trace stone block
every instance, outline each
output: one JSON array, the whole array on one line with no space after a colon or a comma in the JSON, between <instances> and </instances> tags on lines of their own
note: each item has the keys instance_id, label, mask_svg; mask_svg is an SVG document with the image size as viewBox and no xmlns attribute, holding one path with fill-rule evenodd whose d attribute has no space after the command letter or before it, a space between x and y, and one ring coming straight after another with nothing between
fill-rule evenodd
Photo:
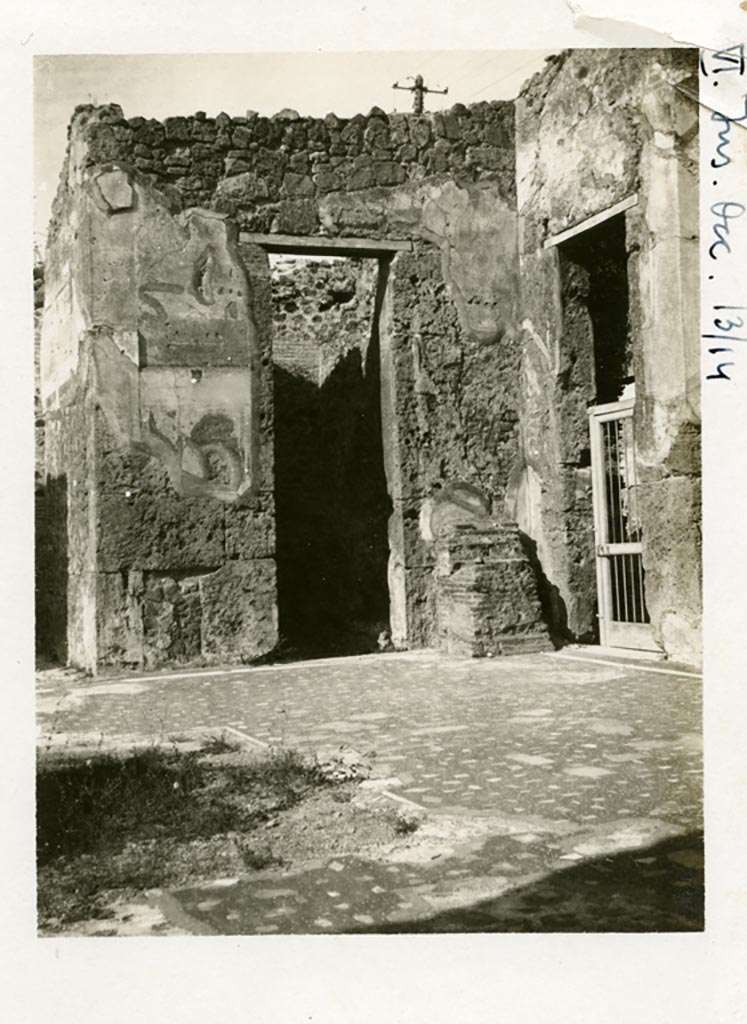
<instances>
[{"instance_id":1,"label":"stone block","mask_svg":"<svg viewBox=\"0 0 747 1024\"><path fill-rule=\"evenodd\" d=\"M347 147L352 147L357 151L362 143L363 139L363 132L362 119L354 118L347 123L340 133L341 142L345 143Z\"/></svg>"},{"instance_id":2,"label":"stone block","mask_svg":"<svg viewBox=\"0 0 747 1024\"><path fill-rule=\"evenodd\" d=\"M248 147L253 138L252 131L246 127L240 125L235 127L232 134L232 144L238 149L242 149Z\"/></svg>"},{"instance_id":3,"label":"stone block","mask_svg":"<svg viewBox=\"0 0 747 1024\"><path fill-rule=\"evenodd\" d=\"M216 197L221 198L225 197L238 203L247 202L255 202L270 198L270 190L267 180L258 174L254 169L250 169L248 163L246 169L239 173L233 173L238 169L232 166L232 178L220 181L216 189Z\"/></svg>"},{"instance_id":4,"label":"stone block","mask_svg":"<svg viewBox=\"0 0 747 1024\"><path fill-rule=\"evenodd\" d=\"M311 179L306 175L295 173L290 171L285 174L283 181L283 193L289 196L309 196L314 194L314 185Z\"/></svg>"},{"instance_id":5,"label":"stone block","mask_svg":"<svg viewBox=\"0 0 747 1024\"><path fill-rule=\"evenodd\" d=\"M699 478L682 476L641 483L640 491L641 512L645 528L643 535L643 557L646 603L659 640L671 658L697 664L699 660L702 641L700 630L702 611L701 585L702 573L701 498Z\"/></svg>"},{"instance_id":6,"label":"stone block","mask_svg":"<svg viewBox=\"0 0 747 1024\"><path fill-rule=\"evenodd\" d=\"M251 171L251 163L243 157L234 157L228 156L225 160L224 168L226 176L231 176L244 175Z\"/></svg>"},{"instance_id":7,"label":"stone block","mask_svg":"<svg viewBox=\"0 0 747 1024\"><path fill-rule=\"evenodd\" d=\"M193 661L202 656L202 599L200 585L204 575L148 573L143 575L140 599L141 603L143 662L144 667L158 667L162 665Z\"/></svg>"},{"instance_id":8,"label":"stone block","mask_svg":"<svg viewBox=\"0 0 747 1024\"><path fill-rule=\"evenodd\" d=\"M269 652L277 642L277 608L275 564L272 558L251 561L231 561L215 572L204 577L201 582L202 608L202 652L209 657L225 659L251 660Z\"/></svg>"},{"instance_id":9,"label":"stone block","mask_svg":"<svg viewBox=\"0 0 747 1024\"><path fill-rule=\"evenodd\" d=\"M333 170L321 170L314 174L313 179L317 189L320 192L331 192L340 188L341 184L339 177Z\"/></svg>"},{"instance_id":10,"label":"stone block","mask_svg":"<svg viewBox=\"0 0 747 1024\"><path fill-rule=\"evenodd\" d=\"M363 167L353 171L348 180L347 185L348 189L352 191L356 191L372 187L376 182L374 172L371 167Z\"/></svg>"},{"instance_id":11,"label":"stone block","mask_svg":"<svg viewBox=\"0 0 747 1024\"><path fill-rule=\"evenodd\" d=\"M165 135L169 139L181 141L190 139L190 126L188 120L183 117L169 117L164 120Z\"/></svg>"},{"instance_id":12,"label":"stone block","mask_svg":"<svg viewBox=\"0 0 747 1024\"><path fill-rule=\"evenodd\" d=\"M416 147L409 143L400 146L396 153L396 159L401 164L411 163L417 159L417 151Z\"/></svg>"},{"instance_id":13,"label":"stone block","mask_svg":"<svg viewBox=\"0 0 747 1024\"><path fill-rule=\"evenodd\" d=\"M461 131L458 117L451 111L446 111L442 116L443 127L446 138L450 140L458 140L461 135Z\"/></svg>"},{"instance_id":14,"label":"stone block","mask_svg":"<svg viewBox=\"0 0 747 1024\"><path fill-rule=\"evenodd\" d=\"M66 597L67 605L67 664L95 673L97 669L96 618L96 573L88 571L82 572L70 572L68 576Z\"/></svg>"},{"instance_id":15,"label":"stone block","mask_svg":"<svg viewBox=\"0 0 747 1024\"><path fill-rule=\"evenodd\" d=\"M305 175L309 173L310 159L306 152L299 152L290 155L289 160L289 167L291 171L301 175Z\"/></svg>"},{"instance_id":16,"label":"stone block","mask_svg":"<svg viewBox=\"0 0 747 1024\"><path fill-rule=\"evenodd\" d=\"M470 165L475 165L479 168L496 169L500 167L503 159L501 151L497 146L483 145L469 147L466 152L466 162Z\"/></svg>"},{"instance_id":17,"label":"stone block","mask_svg":"<svg viewBox=\"0 0 747 1024\"><path fill-rule=\"evenodd\" d=\"M433 640L435 595L433 569L422 567L405 567L404 572L404 590L406 633L406 646L410 649L429 646Z\"/></svg>"},{"instance_id":18,"label":"stone block","mask_svg":"<svg viewBox=\"0 0 747 1024\"><path fill-rule=\"evenodd\" d=\"M391 145L389 130L387 124L382 120L375 118L369 121L364 133L364 141L368 150L371 151L378 149L383 150L389 149Z\"/></svg>"},{"instance_id":19,"label":"stone block","mask_svg":"<svg viewBox=\"0 0 747 1024\"><path fill-rule=\"evenodd\" d=\"M100 571L113 572L129 568L156 570L178 569L183 570L220 566L225 559L224 506L220 502L207 498L184 498L174 493L149 493L125 488L119 493L113 490L100 494L96 506L97 562Z\"/></svg>"},{"instance_id":20,"label":"stone block","mask_svg":"<svg viewBox=\"0 0 747 1024\"><path fill-rule=\"evenodd\" d=\"M404 169L398 164L391 161L388 161L375 164L374 169L374 176L377 185L395 185L404 182L406 175Z\"/></svg>"},{"instance_id":21,"label":"stone block","mask_svg":"<svg viewBox=\"0 0 747 1024\"><path fill-rule=\"evenodd\" d=\"M431 141L431 126L429 120L425 117L412 118L410 122L410 137L413 143L418 147L422 149Z\"/></svg>"},{"instance_id":22,"label":"stone block","mask_svg":"<svg viewBox=\"0 0 747 1024\"><path fill-rule=\"evenodd\" d=\"M225 550L227 559L239 559L244 561L275 557L275 534L274 501L272 492L262 492L258 497L256 502L247 506L228 506L225 510Z\"/></svg>"},{"instance_id":23,"label":"stone block","mask_svg":"<svg viewBox=\"0 0 747 1024\"><path fill-rule=\"evenodd\" d=\"M421 502L415 499L400 501L395 501L393 514L396 518L397 524L390 539L390 549L394 540L403 549L398 552L407 568L431 568L434 563L434 556L432 547L423 538L420 525L420 510Z\"/></svg>"},{"instance_id":24,"label":"stone block","mask_svg":"<svg viewBox=\"0 0 747 1024\"><path fill-rule=\"evenodd\" d=\"M280 233L303 235L316 233L318 229L318 218L316 205L313 201L302 199L289 199L280 201L278 206L277 229Z\"/></svg>"},{"instance_id":25,"label":"stone block","mask_svg":"<svg viewBox=\"0 0 747 1024\"><path fill-rule=\"evenodd\" d=\"M296 110L289 108L283 108L272 116L272 121L287 122L294 122L300 120L300 115Z\"/></svg>"},{"instance_id":26,"label":"stone block","mask_svg":"<svg viewBox=\"0 0 747 1024\"><path fill-rule=\"evenodd\" d=\"M132 574L120 572L111 573L99 572L96 576L96 625L97 661L99 666L143 666L143 623L142 608L135 588L131 584Z\"/></svg>"}]
</instances>

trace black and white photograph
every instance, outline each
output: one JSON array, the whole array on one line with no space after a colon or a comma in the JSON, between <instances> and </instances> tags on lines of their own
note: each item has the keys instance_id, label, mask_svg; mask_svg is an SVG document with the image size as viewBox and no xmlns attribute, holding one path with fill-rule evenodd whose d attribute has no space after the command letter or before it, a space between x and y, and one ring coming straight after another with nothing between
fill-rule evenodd
<instances>
[{"instance_id":1,"label":"black and white photograph","mask_svg":"<svg viewBox=\"0 0 747 1024\"><path fill-rule=\"evenodd\" d=\"M36 504L37 776L38 923L41 935L252 935L436 932L677 932L703 929L700 432L698 306L698 49L615 48L533 52L300 55L41 56L35 60L38 200L43 208L35 273L38 349ZM201 82L209 109L191 111ZM255 95L259 110L239 108L239 95Z\"/></svg>"},{"instance_id":2,"label":"black and white photograph","mask_svg":"<svg viewBox=\"0 0 747 1024\"><path fill-rule=\"evenodd\" d=\"M3 360L0 620L3 624L0 1017L19 1023L495 1024L738 1024L747 1004L745 611L747 464L747 0L683 4L665 0L471 0L470 5L387 0L257 3L245 0L161 0L103 7L92 0L33 0L4 14L1 69Z\"/></svg>"}]
</instances>

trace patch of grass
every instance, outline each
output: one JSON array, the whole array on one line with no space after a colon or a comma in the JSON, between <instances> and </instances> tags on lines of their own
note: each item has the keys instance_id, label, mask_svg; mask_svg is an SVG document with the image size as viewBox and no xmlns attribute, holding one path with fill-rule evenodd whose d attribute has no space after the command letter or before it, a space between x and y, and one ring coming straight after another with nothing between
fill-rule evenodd
<instances>
[{"instance_id":1,"label":"patch of grass","mask_svg":"<svg viewBox=\"0 0 747 1024\"><path fill-rule=\"evenodd\" d=\"M248 868L259 869L277 862L270 850L254 849L245 838L270 817L299 803L316 788L330 784L316 765L292 750L280 750L261 760L234 765L216 765L204 760L205 753L216 753L217 740L199 752L182 753L156 748L136 751L126 759L104 754L82 761L40 763L37 773L37 840L39 923L46 920L71 921L100 914L109 893L154 888L198 874L207 876L225 867L226 843L210 843L215 838L231 836L237 840L232 848Z\"/></svg>"}]
</instances>

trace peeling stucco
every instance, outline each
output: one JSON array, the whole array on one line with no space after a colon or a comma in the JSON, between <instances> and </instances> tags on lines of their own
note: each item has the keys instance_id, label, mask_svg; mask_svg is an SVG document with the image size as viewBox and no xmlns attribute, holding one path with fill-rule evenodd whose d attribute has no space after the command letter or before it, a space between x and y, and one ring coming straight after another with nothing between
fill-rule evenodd
<instances>
[{"instance_id":1,"label":"peeling stucco","mask_svg":"<svg viewBox=\"0 0 747 1024\"><path fill-rule=\"evenodd\" d=\"M544 646L550 621L556 641L594 639L596 604L586 406L595 401L590 318L567 301L568 271L552 238L623 202L630 335L635 377L647 595L656 639L668 655L696 661L700 618L698 448L696 241L697 118L674 87L693 75L694 54L680 51L578 51L554 56L512 103L481 103L427 116L372 113L348 119L289 116L127 118L115 104L77 109L50 230L41 347L47 483L68 522L55 573L67 579L69 658L85 665L251 657L267 653L277 641L272 304L268 254L249 238L265 235L404 241L410 245L382 259L364 305L380 349L381 429L388 501L390 627L395 646L456 643L484 653L510 634ZM309 322L286 353L288 371L322 382L334 369L338 347L302 352L316 325ZM482 495L490 516L438 526L455 488ZM326 324L343 330L344 317Z\"/></svg>"}]
</instances>

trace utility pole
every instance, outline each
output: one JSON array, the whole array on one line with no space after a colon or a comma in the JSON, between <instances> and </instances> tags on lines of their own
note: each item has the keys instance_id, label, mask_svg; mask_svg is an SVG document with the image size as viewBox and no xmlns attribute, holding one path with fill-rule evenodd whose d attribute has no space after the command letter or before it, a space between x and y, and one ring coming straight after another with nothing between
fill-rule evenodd
<instances>
[{"instance_id":1,"label":"utility pole","mask_svg":"<svg viewBox=\"0 0 747 1024\"><path fill-rule=\"evenodd\" d=\"M423 76L419 74L414 78L414 85L409 87L400 85L396 81L391 88L413 92L413 111L417 114L422 114L424 111L424 97L426 93L432 93L445 95L448 94L448 88L441 90L428 88L424 84ZM412 81L412 76L407 77Z\"/></svg>"}]
</instances>

